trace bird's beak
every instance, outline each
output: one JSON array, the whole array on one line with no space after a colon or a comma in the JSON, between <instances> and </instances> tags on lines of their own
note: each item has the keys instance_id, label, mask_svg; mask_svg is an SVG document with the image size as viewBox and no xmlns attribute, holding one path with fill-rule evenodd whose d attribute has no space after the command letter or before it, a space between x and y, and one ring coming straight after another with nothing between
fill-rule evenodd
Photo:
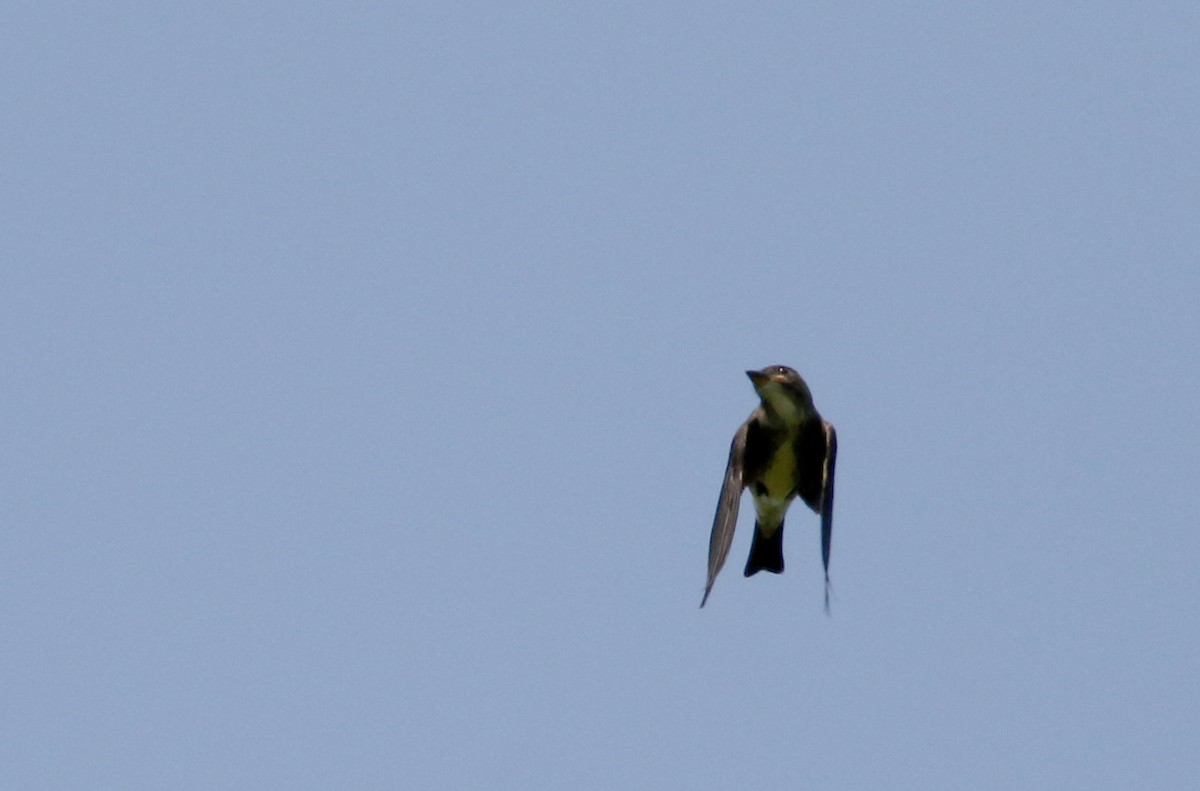
<instances>
[{"instance_id":1,"label":"bird's beak","mask_svg":"<svg viewBox=\"0 0 1200 791\"><path fill-rule=\"evenodd\" d=\"M746 374L752 382L756 390L767 383L770 379L767 375L760 371L748 370Z\"/></svg>"}]
</instances>

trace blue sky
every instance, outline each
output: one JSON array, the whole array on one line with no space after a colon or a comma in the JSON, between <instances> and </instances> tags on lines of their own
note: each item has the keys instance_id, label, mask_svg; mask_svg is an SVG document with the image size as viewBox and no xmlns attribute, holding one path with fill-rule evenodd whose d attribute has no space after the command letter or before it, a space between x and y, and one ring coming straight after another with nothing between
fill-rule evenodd
<instances>
[{"instance_id":1,"label":"blue sky","mask_svg":"<svg viewBox=\"0 0 1200 791\"><path fill-rule=\"evenodd\" d=\"M0 339L6 371L0 383L0 629L0 762L12 788L163 789L493 788L1190 789L1200 785L1200 496L1199 380L1200 10L1188 3L846 4L270 4L18 4L1 25ZM742 579L749 507L708 607L699 611L711 519L732 433L756 402L743 370L778 362L799 369L840 438L831 617L823 615L817 517L798 508L788 518L786 574Z\"/></svg>"}]
</instances>

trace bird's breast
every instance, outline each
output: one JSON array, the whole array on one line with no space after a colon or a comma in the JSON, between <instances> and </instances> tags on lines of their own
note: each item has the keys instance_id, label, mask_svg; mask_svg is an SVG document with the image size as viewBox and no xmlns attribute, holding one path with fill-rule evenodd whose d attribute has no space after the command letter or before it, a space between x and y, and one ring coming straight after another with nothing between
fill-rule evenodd
<instances>
[{"instance_id":1,"label":"bird's breast","mask_svg":"<svg viewBox=\"0 0 1200 791\"><path fill-rule=\"evenodd\" d=\"M796 485L797 461L792 442L784 442L763 468L753 485L753 494L756 512L760 526L770 532L782 522L789 505L794 496Z\"/></svg>"},{"instance_id":2,"label":"bird's breast","mask_svg":"<svg viewBox=\"0 0 1200 791\"><path fill-rule=\"evenodd\" d=\"M759 480L767 495L774 498L790 498L795 488L796 483L797 461L792 442L784 442L772 457L768 459L767 464L760 475Z\"/></svg>"}]
</instances>

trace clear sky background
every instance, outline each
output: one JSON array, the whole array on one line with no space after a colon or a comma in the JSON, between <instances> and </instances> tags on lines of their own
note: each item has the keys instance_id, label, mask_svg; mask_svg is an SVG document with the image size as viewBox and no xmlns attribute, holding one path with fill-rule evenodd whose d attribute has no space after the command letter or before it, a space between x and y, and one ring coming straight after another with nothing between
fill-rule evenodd
<instances>
[{"instance_id":1,"label":"clear sky background","mask_svg":"<svg viewBox=\"0 0 1200 791\"><path fill-rule=\"evenodd\" d=\"M1200 788L1200 309L1200 7L1193 3L259 3L10 3L0 26L0 345L0 771L12 789L1187 789ZM731 436L757 402L743 370L775 363L797 367L840 436L831 618L823 614L817 517L800 507L789 514L784 575L741 578L750 535L749 506L707 608L699 610L711 521Z\"/></svg>"}]
</instances>

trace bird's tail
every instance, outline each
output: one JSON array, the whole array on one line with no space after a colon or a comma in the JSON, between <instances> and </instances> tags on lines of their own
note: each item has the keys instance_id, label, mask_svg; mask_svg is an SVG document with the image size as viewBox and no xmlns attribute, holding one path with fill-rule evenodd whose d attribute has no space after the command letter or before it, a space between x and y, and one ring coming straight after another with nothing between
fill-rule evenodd
<instances>
[{"instance_id":1,"label":"bird's tail","mask_svg":"<svg viewBox=\"0 0 1200 791\"><path fill-rule=\"evenodd\" d=\"M756 522L749 556L744 574L747 578L760 571L766 571L778 574L784 571L784 563L782 547L783 527L782 522L769 536L761 530L760 525Z\"/></svg>"}]
</instances>

